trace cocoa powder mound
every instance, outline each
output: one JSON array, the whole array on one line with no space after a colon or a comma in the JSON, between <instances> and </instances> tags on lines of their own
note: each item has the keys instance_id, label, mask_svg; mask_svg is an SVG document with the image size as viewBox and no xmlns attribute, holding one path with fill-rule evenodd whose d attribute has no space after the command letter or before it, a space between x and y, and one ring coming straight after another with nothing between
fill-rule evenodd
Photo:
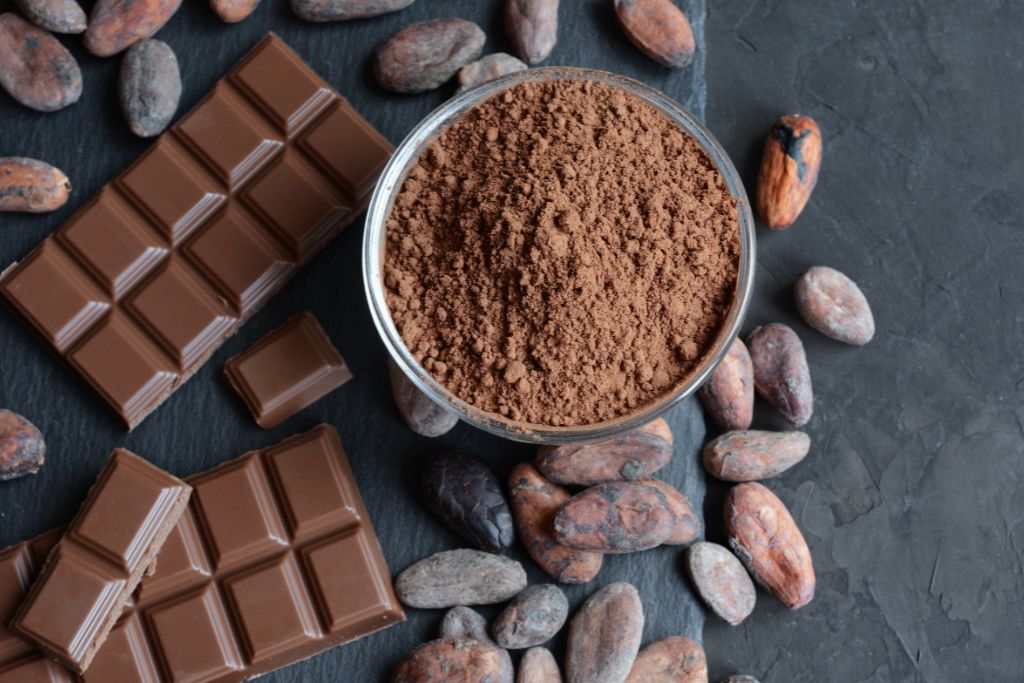
<instances>
[{"instance_id":1,"label":"cocoa powder mound","mask_svg":"<svg viewBox=\"0 0 1024 683\"><path fill-rule=\"evenodd\" d=\"M697 143L662 113L622 90L582 80L519 84L474 108L431 143L403 182L387 224L383 274L387 300L399 333L415 357L446 388L475 407L519 422L558 426L585 425L617 417L670 391L688 376L717 335L734 295L740 253L738 208L721 175Z\"/></svg>"}]
</instances>

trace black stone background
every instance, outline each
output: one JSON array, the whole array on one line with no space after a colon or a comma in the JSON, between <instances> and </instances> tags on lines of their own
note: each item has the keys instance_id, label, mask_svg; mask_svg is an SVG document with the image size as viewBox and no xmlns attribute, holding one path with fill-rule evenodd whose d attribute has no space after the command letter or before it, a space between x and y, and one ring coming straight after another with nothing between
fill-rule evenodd
<instances>
[{"instance_id":1,"label":"black stone background","mask_svg":"<svg viewBox=\"0 0 1024 683\"><path fill-rule=\"evenodd\" d=\"M790 506L813 551L819 592L810 606L790 613L762 592L753 617L737 628L710 617L703 635L713 678L748 672L765 681L1024 681L1024 585L1021 578L1024 518L1020 460L1024 438L1021 279L1024 155L1016 125L1024 105L1023 6L1013 0L715 0L707 16L708 121L752 190L763 136L778 115L798 110L819 120L825 139L825 163L816 194L798 224L784 234L759 231L758 284L745 330L774 319L793 324L807 346L816 392L812 453L804 463L768 485ZM51 457L40 475L0 486L0 546L15 542L69 520L111 448L122 445L183 476L326 421L338 426L393 571L458 541L423 512L415 497L414 465L437 445L406 432L388 396L383 350L373 334L358 272L361 231L358 223L340 236L170 400L130 435L8 315L0 314L0 403L35 420L47 433ZM371 47L410 21L442 15L474 18L489 32L488 51L506 49L498 0L421 0L401 14L347 25L307 25L294 18L283 0L267 0L244 24L225 27L200 0L190 0L160 35L177 51L185 75L184 112L269 28L278 32L394 142L452 90L405 98L381 92L368 73ZM117 60L88 57L74 38L64 38L84 67L86 87L82 102L58 114L38 115L0 95L0 153L40 157L66 169L77 187L69 207L49 216L0 215L0 265L19 259L85 200L147 147L122 124L116 105ZM353 382L275 430L264 433L218 376L224 361L302 308L314 311L357 374ZM702 61L686 72L669 72L644 59L621 37L605 0L564 0L559 46L547 63L607 67L657 86L699 112L703 102ZM879 335L864 349L847 348L808 329L796 316L790 289L796 277L814 263L835 266L858 281L874 305ZM442 613L410 610L410 622L356 644L340 648L264 679L276 681L380 681L404 653L434 633ZM700 627L675 551L661 550L610 559L593 588L622 577L637 583L647 609L646 641ZM667 478L700 496L695 453L699 416L692 402L671 415L679 447ZM501 442L462 425L439 442L476 449L504 472L531 449ZM705 508L709 539L721 541L720 509L726 487L710 481ZM754 426L781 429L782 421L761 406ZM701 37L703 0L684 2ZM574 605L591 591L570 589ZM544 577L528 563L533 582Z\"/></svg>"}]
</instances>

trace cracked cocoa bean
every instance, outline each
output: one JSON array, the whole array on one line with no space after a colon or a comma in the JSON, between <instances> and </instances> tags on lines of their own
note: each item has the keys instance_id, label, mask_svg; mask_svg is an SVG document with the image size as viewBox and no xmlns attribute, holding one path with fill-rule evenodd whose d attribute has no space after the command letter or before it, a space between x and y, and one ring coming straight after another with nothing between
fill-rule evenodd
<instances>
[{"instance_id":1,"label":"cracked cocoa bean","mask_svg":"<svg viewBox=\"0 0 1024 683\"><path fill-rule=\"evenodd\" d=\"M752 613L756 603L756 591L752 580L739 559L725 547L707 542L694 543L688 550L685 559L686 570L697 593L712 611L731 625L739 625Z\"/></svg>"},{"instance_id":2,"label":"cracked cocoa bean","mask_svg":"<svg viewBox=\"0 0 1024 683\"><path fill-rule=\"evenodd\" d=\"M463 67L458 71L459 93L486 82L494 80L506 74L513 73L528 69L527 65L518 59L505 53L496 53L485 56Z\"/></svg>"},{"instance_id":3,"label":"cracked cocoa bean","mask_svg":"<svg viewBox=\"0 0 1024 683\"><path fill-rule=\"evenodd\" d=\"M598 574L603 563L602 554L569 548L557 542L554 531L553 521L557 511L572 497L566 490L544 478L531 464L522 463L514 468L510 476L510 499L518 535L534 562L556 581L573 584L589 582Z\"/></svg>"},{"instance_id":4,"label":"cracked cocoa bean","mask_svg":"<svg viewBox=\"0 0 1024 683\"><path fill-rule=\"evenodd\" d=\"M98 0L93 8L84 40L86 48L95 55L103 57L114 55L142 40L152 37L164 26L179 8L182 0L133 0L129 2L122 0Z\"/></svg>"},{"instance_id":5,"label":"cracked cocoa bean","mask_svg":"<svg viewBox=\"0 0 1024 683\"><path fill-rule=\"evenodd\" d=\"M42 112L50 112L59 110L78 101L82 92L82 75L76 60L56 38L13 13L0 14L0 85L13 99L26 106Z\"/></svg>"},{"instance_id":6,"label":"cracked cocoa bean","mask_svg":"<svg viewBox=\"0 0 1024 683\"><path fill-rule=\"evenodd\" d=\"M646 55L661 64L670 68L679 68L687 66L692 62L696 49L696 43L690 22L682 11L670 0L615 0L615 10L619 21L628 38Z\"/></svg>"},{"instance_id":7,"label":"cracked cocoa bean","mask_svg":"<svg viewBox=\"0 0 1024 683\"><path fill-rule=\"evenodd\" d=\"M655 479L643 479L636 482L659 489L664 495L669 506L677 518L676 525L670 536L662 543L668 545L687 545L698 539L703 532L701 519L696 512L685 495L673 486L663 481Z\"/></svg>"},{"instance_id":8,"label":"cracked cocoa bean","mask_svg":"<svg viewBox=\"0 0 1024 683\"><path fill-rule=\"evenodd\" d=\"M678 520L666 497L658 488L635 482L612 482L592 487L570 499L555 516L554 525L556 538L560 544L579 549L614 554L640 551L655 547L668 539L675 530Z\"/></svg>"},{"instance_id":9,"label":"cracked cocoa bean","mask_svg":"<svg viewBox=\"0 0 1024 683\"><path fill-rule=\"evenodd\" d=\"M578 610L570 625L566 662L567 683L622 683L628 675L639 650L644 622L643 608L637 590L630 583L618 582L609 585L593 594Z\"/></svg>"},{"instance_id":10,"label":"cracked cocoa bean","mask_svg":"<svg viewBox=\"0 0 1024 683\"><path fill-rule=\"evenodd\" d=\"M339 21L372 17L398 11L411 5L416 0L291 0L291 6L295 14L306 21L317 22Z\"/></svg>"},{"instance_id":11,"label":"cracked cocoa bean","mask_svg":"<svg viewBox=\"0 0 1024 683\"><path fill-rule=\"evenodd\" d=\"M448 450L434 455L425 464L422 481L426 505L448 526L466 540L482 550L499 553L509 548L514 540L513 519L499 481L490 468L476 457L462 451Z\"/></svg>"},{"instance_id":12,"label":"cracked cocoa bean","mask_svg":"<svg viewBox=\"0 0 1024 683\"><path fill-rule=\"evenodd\" d=\"M419 646L402 661L392 674L391 683L495 683L506 680L501 678L501 658L498 649L475 640L462 638L442 638Z\"/></svg>"},{"instance_id":13,"label":"cracked cocoa bean","mask_svg":"<svg viewBox=\"0 0 1024 683\"><path fill-rule=\"evenodd\" d=\"M802 426L810 420L813 410L813 394L809 369L803 344L792 329L782 323L771 323L754 330L747 339L753 366L755 386L758 393L795 426Z\"/></svg>"},{"instance_id":14,"label":"cracked cocoa bean","mask_svg":"<svg viewBox=\"0 0 1024 683\"><path fill-rule=\"evenodd\" d=\"M874 337L875 323L869 303L857 284L838 270L822 266L814 266L802 275L795 286L796 302L799 313L808 325L831 338L856 346L865 345Z\"/></svg>"},{"instance_id":15,"label":"cracked cocoa bean","mask_svg":"<svg viewBox=\"0 0 1024 683\"><path fill-rule=\"evenodd\" d=\"M540 447L536 457L536 466L549 480L561 484L588 486L618 480L635 480L649 476L663 467L671 460L673 453L671 432L666 422L660 418L648 425L624 434L592 443Z\"/></svg>"},{"instance_id":16,"label":"cracked cocoa bean","mask_svg":"<svg viewBox=\"0 0 1024 683\"><path fill-rule=\"evenodd\" d=\"M781 117L772 128L765 141L763 156L757 183L756 204L758 213L766 225L773 230L784 230L794 223L807 204L818 179L822 156L822 140L819 128L813 119L799 114Z\"/></svg>"},{"instance_id":17,"label":"cracked cocoa bean","mask_svg":"<svg viewBox=\"0 0 1024 683\"><path fill-rule=\"evenodd\" d=\"M546 59L557 43L559 0L508 0L506 5L505 20L506 30L517 54L528 64L536 64Z\"/></svg>"},{"instance_id":18,"label":"cracked cocoa bean","mask_svg":"<svg viewBox=\"0 0 1024 683\"><path fill-rule=\"evenodd\" d=\"M733 342L728 351L699 391L699 395L711 419L723 430L741 430L748 429L752 423L754 402L754 386L752 362L747 347L738 336Z\"/></svg>"},{"instance_id":19,"label":"cracked cocoa bean","mask_svg":"<svg viewBox=\"0 0 1024 683\"><path fill-rule=\"evenodd\" d=\"M128 50L122 63L120 75L120 98L122 110L132 132L141 137L153 137L163 132L170 123L177 109L182 89L178 61L172 49L164 42L154 39L147 39L134 45Z\"/></svg>"},{"instance_id":20,"label":"cracked cocoa bean","mask_svg":"<svg viewBox=\"0 0 1024 683\"><path fill-rule=\"evenodd\" d=\"M462 67L480 57L486 37L482 29L473 22L460 19L435 19L414 24L404 29L378 47L374 56L373 68L378 81L385 89L400 93L418 93L428 91L438 87L450 79Z\"/></svg>"},{"instance_id":21,"label":"cracked cocoa bean","mask_svg":"<svg viewBox=\"0 0 1024 683\"><path fill-rule=\"evenodd\" d=\"M811 555L803 536L786 507L778 497L763 485L756 483L743 483L732 488L727 496L725 506L725 521L730 547L747 568L753 578L762 585L785 606L795 610L813 600L816 580Z\"/></svg>"},{"instance_id":22,"label":"cracked cocoa bean","mask_svg":"<svg viewBox=\"0 0 1024 683\"><path fill-rule=\"evenodd\" d=\"M501 678L494 683L512 683L514 676L514 666L508 652L492 640L489 634L487 622L485 618L473 609L463 606L456 606L449 610L443 619L440 631L440 638L469 638L499 649L502 659L502 663L499 674Z\"/></svg>"},{"instance_id":23,"label":"cracked cocoa bean","mask_svg":"<svg viewBox=\"0 0 1024 683\"><path fill-rule=\"evenodd\" d=\"M15 3L28 20L41 28L55 33L66 34L77 34L85 31L87 24L86 14L80 5L74 0L16 0Z\"/></svg>"},{"instance_id":24,"label":"cracked cocoa bean","mask_svg":"<svg viewBox=\"0 0 1024 683\"><path fill-rule=\"evenodd\" d=\"M707 472L719 479L732 482L757 481L777 476L803 460L809 451L811 442L809 436L800 431L777 432L750 430L729 432L718 437L707 444L703 451L703 463Z\"/></svg>"},{"instance_id":25,"label":"cracked cocoa bean","mask_svg":"<svg viewBox=\"0 0 1024 683\"><path fill-rule=\"evenodd\" d=\"M241 21L248 17L256 8L259 4L261 0L210 0L211 7L218 16L224 21L228 23L236 23Z\"/></svg>"},{"instance_id":26,"label":"cracked cocoa bean","mask_svg":"<svg viewBox=\"0 0 1024 683\"><path fill-rule=\"evenodd\" d=\"M8 410L0 410L0 481L5 481L36 473L44 463L46 447L42 434L33 424L23 417Z\"/></svg>"},{"instance_id":27,"label":"cracked cocoa bean","mask_svg":"<svg viewBox=\"0 0 1024 683\"><path fill-rule=\"evenodd\" d=\"M510 599L527 587L526 572L519 562L500 556L472 549L459 549L437 553L414 564L399 574L395 581L396 594L403 603L410 607L423 608L447 608L459 605L481 605L502 602Z\"/></svg>"},{"instance_id":28,"label":"cracked cocoa bean","mask_svg":"<svg viewBox=\"0 0 1024 683\"><path fill-rule=\"evenodd\" d=\"M535 647L526 651L520 661L516 683L562 683L562 677L556 661L550 651L545 648Z\"/></svg>"},{"instance_id":29,"label":"cracked cocoa bean","mask_svg":"<svg viewBox=\"0 0 1024 683\"><path fill-rule=\"evenodd\" d=\"M451 430L459 421L457 416L434 402L414 385L393 360L389 358L389 379L393 397L401 415L409 428L415 433L432 438L440 436Z\"/></svg>"},{"instance_id":30,"label":"cracked cocoa bean","mask_svg":"<svg viewBox=\"0 0 1024 683\"><path fill-rule=\"evenodd\" d=\"M65 204L70 194L71 188L69 180L62 171L42 161L21 157L0 157L0 211L11 211L40 213L56 210Z\"/></svg>"},{"instance_id":31,"label":"cracked cocoa bean","mask_svg":"<svg viewBox=\"0 0 1024 683\"><path fill-rule=\"evenodd\" d=\"M638 654L625 683L708 683L708 671L704 650L698 642L682 636L674 636L649 644Z\"/></svg>"},{"instance_id":32,"label":"cracked cocoa bean","mask_svg":"<svg viewBox=\"0 0 1024 683\"><path fill-rule=\"evenodd\" d=\"M568 601L563 590L552 584L537 584L529 587L515 597L493 622L491 632L495 642L502 647L510 649L524 649L543 644L555 636L565 623L568 615Z\"/></svg>"}]
</instances>

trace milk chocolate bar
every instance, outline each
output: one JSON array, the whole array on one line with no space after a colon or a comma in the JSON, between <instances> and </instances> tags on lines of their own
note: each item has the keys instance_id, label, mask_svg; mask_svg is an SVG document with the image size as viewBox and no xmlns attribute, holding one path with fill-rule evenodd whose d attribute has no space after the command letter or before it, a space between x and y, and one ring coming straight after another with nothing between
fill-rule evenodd
<instances>
[{"instance_id":1,"label":"milk chocolate bar","mask_svg":"<svg viewBox=\"0 0 1024 683\"><path fill-rule=\"evenodd\" d=\"M265 428L272 428L320 399L352 378L352 374L342 358L311 313L303 312L257 342L250 349L226 362L224 374L228 381L244 399L258 424Z\"/></svg>"},{"instance_id":2,"label":"milk chocolate bar","mask_svg":"<svg viewBox=\"0 0 1024 683\"><path fill-rule=\"evenodd\" d=\"M200 102L120 177L109 184L31 254L0 277L0 298L114 409L131 430L199 369L209 356L275 293L293 274L366 207L376 178L393 151L390 144L274 34L269 34Z\"/></svg>"},{"instance_id":3,"label":"milk chocolate bar","mask_svg":"<svg viewBox=\"0 0 1024 683\"><path fill-rule=\"evenodd\" d=\"M184 511L192 489L185 483L128 451L119 449L114 451L68 531L54 549L11 624L13 630L31 640L52 658L74 671L84 672L121 614L123 608Z\"/></svg>"},{"instance_id":4,"label":"milk chocolate bar","mask_svg":"<svg viewBox=\"0 0 1024 683\"><path fill-rule=\"evenodd\" d=\"M0 551L0 683L38 681L50 683L71 681L167 683L174 680L201 683L244 681L403 621L405 616L395 596L388 569L335 430L323 425L271 447L253 452L186 480L194 489L190 503L159 554L156 574L145 577L121 618L83 676L77 676L51 662L14 633L3 628L56 537L52 534Z\"/></svg>"}]
</instances>

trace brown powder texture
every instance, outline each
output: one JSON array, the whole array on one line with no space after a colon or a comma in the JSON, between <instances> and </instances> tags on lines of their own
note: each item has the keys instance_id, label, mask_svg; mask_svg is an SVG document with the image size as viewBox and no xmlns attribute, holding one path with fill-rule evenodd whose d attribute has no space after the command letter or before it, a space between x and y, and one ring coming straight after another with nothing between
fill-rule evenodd
<instances>
[{"instance_id":1,"label":"brown powder texture","mask_svg":"<svg viewBox=\"0 0 1024 683\"><path fill-rule=\"evenodd\" d=\"M520 84L474 108L431 143L403 183L387 223L384 276L388 304L402 339L424 368L453 393L479 409L520 422L556 426L586 425L617 417L670 391L688 376L718 333L733 298L739 262L739 230L736 204L717 169L697 143L663 114L625 91L583 80Z\"/></svg>"}]
</instances>

